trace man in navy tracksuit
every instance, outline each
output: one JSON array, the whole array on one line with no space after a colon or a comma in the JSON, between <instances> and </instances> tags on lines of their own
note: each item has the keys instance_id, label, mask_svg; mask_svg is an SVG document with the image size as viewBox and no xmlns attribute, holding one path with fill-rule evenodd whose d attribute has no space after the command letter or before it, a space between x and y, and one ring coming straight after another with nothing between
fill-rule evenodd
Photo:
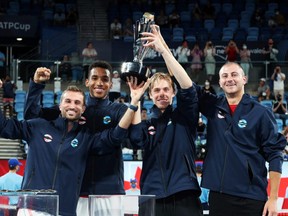
<instances>
[{"instance_id":1,"label":"man in navy tracksuit","mask_svg":"<svg viewBox=\"0 0 288 216\"><path fill-rule=\"evenodd\" d=\"M262 215L277 216L277 204L278 190L282 167L282 151L286 145L286 141L283 135L277 133L277 125L274 117L272 111L261 105L244 92L244 87L246 80L243 70L237 63L229 63L225 64L220 70L219 75L219 83L226 96L218 96L203 92L198 87L199 107L201 113L208 118L207 135L207 154L204 161L202 180L202 187L210 189L209 206L209 215L214 216L234 215L235 216L258 216ZM267 201L267 170L265 164L267 161L269 165L269 176L271 184L270 195Z\"/></svg>"},{"instance_id":2,"label":"man in navy tracksuit","mask_svg":"<svg viewBox=\"0 0 288 216\"><path fill-rule=\"evenodd\" d=\"M78 123L79 118L85 109L85 97L83 92L75 86L71 86L63 93L60 104L61 116L53 121L49 121L39 118L27 121L20 122L15 119L6 119L0 111L0 127L1 137L13 139L25 139L29 145L29 149L27 159L24 177L22 185L22 189L51 189L56 190L59 197L59 214L65 216L76 215L76 208L82 181L85 169L86 159L89 151L93 150L94 152L102 154L106 152L110 152L114 147L121 144L127 133L127 125L120 125L110 132L106 131L99 133L93 134L88 131L86 126Z\"/></svg>"},{"instance_id":3,"label":"man in navy tracksuit","mask_svg":"<svg viewBox=\"0 0 288 216\"><path fill-rule=\"evenodd\" d=\"M198 100L196 90L190 78L182 67L173 56L160 34L157 30L157 26L152 25L152 33L141 33L148 42L145 46L149 46L159 52L163 57L168 69L174 76L180 87L177 94L177 106L175 109L171 106L176 90L170 75L166 73L157 73L152 76L149 90L149 94L154 103L152 110L151 116L148 120L143 122L143 126L141 136L133 132L139 131L132 126L130 127L131 133L130 138L133 144L144 145L144 150L143 165L140 184L141 194L146 195L156 194L155 216L186 216L191 215L195 216L202 215L202 209L199 197L201 191L197 179L195 168L195 147L194 143L198 119ZM146 215L149 210L144 206L140 206L141 211L139 215ZM135 117L135 123L141 122L141 115L139 110Z\"/></svg>"},{"instance_id":4,"label":"man in navy tracksuit","mask_svg":"<svg viewBox=\"0 0 288 216\"><path fill-rule=\"evenodd\" d=\"M87 102L87 107L83 115L86 120L87 127L94 132L99 132L109 128L115 128L127 109L126 105L118 103L112 103L108 97L109 91L112 85L111 78L112 69L111 65L104 61L96 61L89 67L89 75L86 81L86 85L89 89L89 94ZM114 147L114 151L110 154L104 155L95 155L91 153L88 158L85 173L81 190L81 195L86 197L90 194L98 195L115 194L125 194L124 185L122 150L121 146ZM39 80L39 78L34 76L34 82L30 81L30 87L27 98L25 107L24 118L29 119L39 116L48 119L54 119L59 115L59 111L58 107L45 109L40 110L39 104L41 97L41 92L45 86L42 81L49 79ZM85 208L88 212L88 198L81 198L81 203L86 203Z\"/></svg>"},{"instance_id":5,"label":"man in navy tracksuit","mask_svg":"<svg viewBox=\"0 0 288 216\"><path fill-rule=\"evenodd\" d=\"M107 134L107 132L100 137L100 142L98 138L99 145L96 141L98 149L98 154L103 152L107 148L109 149L104 152L110 151L108 152L114 151L115 147L119 147L123 141L127 134L127 130L132 120L139 101L148 85L146 83L146 88L144 84L137 86L137 88L131 89L131 100L130 104L129 109L127 109L125 113L113 130L111 128L110 130L114 131L112 135ZM71 163L71 167L67 165L65 164L62 166L64 167L68 166L71 170L73 165L79 168L82 167L81 177L77 174L76 170L72 170L70 174L67 178L70 182L73 178L77 180L78 186L76 185L69 187L69 192L65 191L67 187L65 181L61 180L62 181L55 181L55 185L52 183L52 189L63 191L68 194L71 199L73 199L73 204L70 199L60 199L60 215L75 215L75 211L80 190L81 186L86 163L86 156L88 156L88 150L81 157L81 163L77 164L77 160L73 163ZM35 73L34 77L34 81L37 82L47 81L50 77L51 71L46 68L38 68ZM63 107L62 103L69 102L75 100L76 96L74 95L67 99L65 98L62 99L65 95L65 91L61 97L61 98L61 102L59 108L63 117ZM56 161L60 162L65 159L58 154L58 152L61 153L62 145L59 145ZM38 84L39 89L35 88L36 87L32 88L30 92L33 96L35 92L39 91L39 90L43 89L44 85ZM35 139L29 139L29 137L23 136L22 138L26 140L31 146ZM33 122L37 120L41 122L48 122L48 129L49 123L53 126L50 122L42 118L42 119L31 120L26 122ZM40 189L43 189L41 184L37 185L37 184L31 181L31 187L36 187ZM67 133L62 133L64 136L59 136L59 143L65 142L65 135ZM48 133L44 135L44 140L49 140L46 142L50 142L51 137ZM75 142L75 138L71 142L71 146L74 147L74 144L77 148L79 142ZM67 109L68 116L72 114L75 109L71 108ZM110 145L107 147L102 145L107 143L113 143L114 141L113 150ZM74 162L78 155L74 155L70 153L70 154L69 155ZM83 109L78 112L79 115L77 121L83 113L85 109ZM53 152L47 152L46 157L40 157L45 159L48 155L53 156ZM28 157L29 159L30 151L33 155L33 149L31 147L29 150ZM55 168L60 170L64 169L56 164ZM89 128L89 133L96 133ZM60 178L65 177L66 180L66 175L62 175L58 177ZM85 119L82 119L81 124L85 123ZM62 127L56 127L59 131ZM84 108L84 97L82 105ZM43 130L45 129L45 125L43 123ZM66 153L69 153L64 149L62 150ZM0 135L8 136L5 133ZM89 145L89 136L87 142ZM79 101L77 101L77 105L79 105ZM57 177L57 173L53 176ZM46 179L46 176L41 177ZM60 118L58 117L55 121L56 121ZM107 142L104 138L108 139ZM64 197L63 193L61 197ZM34 95L39 95L38 93ZM40 162L36 164L41 164ZM50 166L46 168L51 168ZM43 185L45 190L45 185ZM65 183L65 186L62 184ZM38 103L36 99L36 103ZM60 158L57 160L58 157ZM102 132L103 133L106 131Z\"/></svg>"}]
</instances>

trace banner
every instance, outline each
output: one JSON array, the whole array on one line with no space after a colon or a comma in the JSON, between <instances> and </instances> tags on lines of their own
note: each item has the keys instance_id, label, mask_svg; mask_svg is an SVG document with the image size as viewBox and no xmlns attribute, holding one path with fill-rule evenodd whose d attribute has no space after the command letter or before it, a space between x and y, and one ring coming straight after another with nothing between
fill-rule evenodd
<instances>
[{"instance_id":1,"label":"banner","mask_svg":"<svg viewBox=\"0 0 288 216\"><path fill-rule=\"evenodd\" d=\"M36 37L37 35L38 25L38 21L37 17L33 16L7 16L3 15L5 16L0 16L0 37Z\"/></svg>"}]
</instances>

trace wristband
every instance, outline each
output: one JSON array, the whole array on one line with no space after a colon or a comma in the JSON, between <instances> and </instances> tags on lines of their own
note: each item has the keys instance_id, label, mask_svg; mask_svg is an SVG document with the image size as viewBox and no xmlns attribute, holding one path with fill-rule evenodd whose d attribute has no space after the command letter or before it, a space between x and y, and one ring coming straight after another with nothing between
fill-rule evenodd
<instances>
[{"instance_id":1,"label":"wristband","mask_svg":"<svg viewBox=\"0 0 288 216\"><path fill-rule=\"evenodd\" d=\"M131 104L129 106L130 109L136 112L138 110L138 106L135 106Z\"/></svg>"}]
</instances>

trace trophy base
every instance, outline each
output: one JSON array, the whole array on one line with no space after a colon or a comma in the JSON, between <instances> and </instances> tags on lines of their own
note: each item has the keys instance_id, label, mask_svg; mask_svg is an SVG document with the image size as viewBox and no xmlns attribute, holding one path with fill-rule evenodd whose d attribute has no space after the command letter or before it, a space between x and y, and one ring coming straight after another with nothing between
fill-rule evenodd
<instances>
[{"instance_id":1,"label":"trophy base","mask_svg":"<svg viewBox=\"0 0 288 216\"><path fill-rule=\"evenodd\" d=\"M137 78L137 82L138 86L142 81L146 82L148 77L151 75L150 71L147 67L143 67L142 64L141 64L137 62L126 62L122 64L121 73L120 77L121 77L122 80L126 82L127 81L127 77L131 77L129 76L135 77Z\"/></svg>"}]
</instances>

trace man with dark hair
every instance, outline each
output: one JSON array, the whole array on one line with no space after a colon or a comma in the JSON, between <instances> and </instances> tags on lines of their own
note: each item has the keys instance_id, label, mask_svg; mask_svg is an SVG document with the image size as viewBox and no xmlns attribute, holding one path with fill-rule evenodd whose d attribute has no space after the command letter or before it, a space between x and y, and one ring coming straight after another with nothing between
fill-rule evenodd
<instances>
[{"instance_id":1,"label":"man with dark hair","mask_svg":"<svg viewBox=\"0 0 288 216\"><path fill-rule=\"evenodd\" d=\"M104 150L108 147L110 147L108 152L113 154L115 150L121 148L121 144L125 139L127 134L127 130L131 122L134 115L136 105L137 105L145 90L145 86L146 85L142 86L144 90L140 88L131 90L131 104L122 117L120 117L119 121L114 123L114 127L109 131L102 129L101 133L96 133L96 131L91 131L90 124L92 124L93 120L88 118L80 120L81 115L87 110L88 113L92 112L91 107L85 110L85 96L81 97L73 91L70 93L71 89L68 89L68 93L64 91L61 97L59 108L62 116L67 118L71 118L77 114L72 120L79 122L78 126L80 129L76 128L73 123L71 126L67 125L68 132L63 131L62 131L65 123L61 123L62 119L58 116L55 120L50 120L48 121L42 118L33 119L28 121L24 121L24 125L23 128L29 131L23 134L23 139L26 140L30 147L28 154L28 158L30 162L31 170L26 173L25 171L26 181L24 179L24 189L31 186L37 189L41 189L45 185L51 189L55 189L60 195L60 215L77 215L73 212L76 210L77 201L80 194L80 190L85 169L87 160L86 159L89 153L95 157L98 155L104 155L107 151ZM32 171L32 167L44 164L48 164L45 166L49 166L49 163L42 162L35 164L30 155L35 153L35 149L31 152L32 148L41 148L41 144L35 143L36 141L43 140L46 142L52 143L56 142L55 151L51 151L58 154L55 154L56 160L53 160L52 164L56 163L55 165L55 169L52 169L48 167L42 170L57 170L56 177L60 179L54 183L49 181L54 178L48 178L45 181L46 184L40 184L37 179L33 182L28 181ZM46 86L40 82L47 81L50 77L51 71L46 68L38 68L34 75L34 83L30 86L29 95L34 99L33 102L29 101L31 105L31 104L35 106L34 102L39 103L39 98L43 89ZM92 146L91 142L95 135L91 137L84 135L86 131L82 132L80 124L81 125L86 122L85 129L90 129L89 132L98 135L99 138L95 141L96 146L99 151L90 151L89 146ZM94 87L95 87L92 91L96 88L95 93L102 95L104 87L103 86L103 82L107 81L108 83L109 79L107 75L103 79L99 81L95 81ZM44 139L39 136L38 139L34 139L33 136L29 132L36 131L37 125L41 131L40 132L45 135ZM101 77L101 74L98 76L94 74L94 67L90 75L92 80L98 80L99 77ZM60 173L65 167L69 168L67 171L69 175L57 175L59 171ZM108 124L111 122L106 119L101 119L106 122L100 123L99 119L94 119L94 121L99 124ZM103 172L104 172L109 169L110 164L106 164L107 166L103 167L103 161L99 162L102 167ZM50 145L46 145L43 150L46 156L49 156L51 153L45 150ZM6 136L18 137L17 133L15 134L10 134L6 130L5 132L9 134ZM105 180L100 187L102 186L104 191L107 190L105 183L107 183ZM65 180L67 178L71 184L68 184L67 181L61 180L61 176L65 176ZM92 178L96 171L99 174L100 171L92 169ZM46 130L50 130L51 126L53 133L45 133ZM100 91L97 90L98 86L98 82L100 83L99 85L102 86ZM53 131L57 129L63 132L60 133L60 134ZM42 160L42 157L36 155L37 160ZM112 185L115 192L118 185ZM85 193L90 194L89 188L86 189ZM80 94L84 95L83 91L80 92L80 88L79 90ZM65 181L65 186L60 184ZM106 74L106 70L102 69L105 71L100 71ZM75 153L73 154L69 153L70 150ZM41 125L37 124L37 122L43 123ZM6 134L2 132L1 135L3 136ZM68 159L69 155L69 162L64 159ZM80 135L75 133L79 131ZM77 150L78 146L82 148ZM30 106L26 106L29 108L33 108ZM56 123L60 120L60 124ZM89 151L85 151L86 147ZM71 156L73 156L73 160L71 160ZM91 191L95 188L91 187ZM57 160L58 157L62 160ZM103 175L98 178L103 178ZM62 145L58 146L60 142ZM44 176L46 175L43 173L41 174ZM50 122L55 122L53 124ZM12 133L12 128L10 132ZM85 144L83 147L83 142ZM65 146L68 148L66 150ZM105 161L107 163L110 161ZM57 153L60 152L60 155ZM107 118L107 116L103 116ZM72 135L69 133L73 133ZM65 135L63 138L63 134ZM81 137L77 138L81 135ZM98 157L102 158L101 156ZM53 129L55 127L57 128ZM67 146L66 145L68 141ZM113 166L113 164L110 165Z\"/></svg>"},{"instance_id":2,"label":"man with dark hair","mask_svg":"<svg viewBox=\"0 0 288 216\"><path fill-rule=\"evenodd\" d=\"M98 60L91 64L89 68L89 73L85 83L89 90L89 94L87 102L87 107L83 115L85 117L87 126L94 132L102 131L105 129L117 127L116 126L127 109L125 104L111 102L108 97L109 91L112 85L111 79L112 67L108 62ZM90 154L87 160L86 170L83 181L81 191L82 198L79 201L78 209L81 207L82 200L85 204L86 213L88 210L88 195L92 194L97 195L104 195L108 194L112 195L119 194L125 195L124 182L122 150L121 146L114 147L114 151L110 154L98 156L98 155ZM30 87L26 101L26 105L24 113L26 119L34 118L38 116L50 119L56 118L59 114L59 110L58 107L50 108L43 108L40 110L39 102L41 97L41 92L45 85L44 83L47 79L43 73L41 76L34 76L34 81L30 81Z\"/></svg>"}]
</instances>

